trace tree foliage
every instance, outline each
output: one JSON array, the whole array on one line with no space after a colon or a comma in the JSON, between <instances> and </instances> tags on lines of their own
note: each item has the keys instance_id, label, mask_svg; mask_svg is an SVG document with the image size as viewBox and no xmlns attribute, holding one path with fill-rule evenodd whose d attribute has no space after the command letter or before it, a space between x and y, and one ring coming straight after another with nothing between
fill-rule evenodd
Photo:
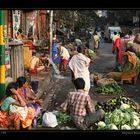
<instances>
[{"instance_id":1,"label":"tree foliage","mask_svg":"<svg viewBox=\"0 0 140 140\"><path fill-rule=\"evenodd\" d=\"M96 15L95 10L55 10L54 13L54 18L57 22L58 19L61 23L62 24L63 24L68 27L72 27L73 26L78 29L78 28L87 27L91 25L92 23L90 22L94 21L95 22L99 17Z\"/></svg>"}]
</instances>

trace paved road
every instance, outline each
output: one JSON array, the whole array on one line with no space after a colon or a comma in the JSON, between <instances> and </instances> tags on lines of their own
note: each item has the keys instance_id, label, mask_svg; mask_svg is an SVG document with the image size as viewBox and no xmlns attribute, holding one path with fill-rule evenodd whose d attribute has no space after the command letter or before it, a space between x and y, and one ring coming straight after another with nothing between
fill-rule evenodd
<instances>
[{"instance_id":1,"label":"paved road","mask_svg":"<svg viewBox=\"0 0 140 140\"><path fill-rule=\"evenodd\" d=\"M48 98L52 97L52 95L55 95L56 106L58 106L66 99L67 95L70 91L74 91L74 87L71 81L71 74L69 69L67 75L64 79L53 78L53 84L52 88L48 91L44 101L44 105L46 109L47 108ZM112 71L114 67L115 62L115 58L111 51L112 49L112 44L106 43L102 43L100 47L99 51L97 55L97 60L96 58L95 63L90 66L90 72L95 72L102 73L104 74ZM135 100L136 102L140 104L140 88L139 84L140 82L140 78L139 78L136 85L135 86L127 84L124 84L123 86L127 91L128 93L125 95L131 98ZM111 96L101 96L94 93L94 87L91 87L89 95L90 95L93 100L93 103L97 104L95 103L98 101L105 101L111 98L114 98ZM63 73L62 71L61 75ZM47 131L49 129L48 127ZM46 89L41 89L44 90ZM41 129L43 128L38 128Z\"/></svg>"}]
</instances>

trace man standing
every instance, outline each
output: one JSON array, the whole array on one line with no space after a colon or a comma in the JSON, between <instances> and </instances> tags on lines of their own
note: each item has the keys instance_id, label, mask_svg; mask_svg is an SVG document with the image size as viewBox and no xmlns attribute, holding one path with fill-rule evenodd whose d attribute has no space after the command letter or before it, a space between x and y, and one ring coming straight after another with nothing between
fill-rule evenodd
<instances>
[{"instance_id":1,"label":"man standing","mask_svg":"<svg viewBox=\"0 0 140 140\"><path fill-rule=\"evenodd\" d=\"M67 66L69 61L70 55L67 49L61 45L58 45L58 50L60 53L60 58L61 56L60 60L60 64L59 69L61 71L62 66L64 70L64 76L66 76Z\"/></svg>"},{"instance_id":2,"label":"man standing","mask_svg":"<svg viewBox=\"0 0 140 140\"><path fill-rule=\"evenodd\" d=\"M98 36L97 31L95 31L93 37L94 48L94 52L98 52L96 51L99 49L100 39L99 34Z\"/></svg>"},{"instance_id":3,"label":"man standing","mask_svg":"<svg viewBox=\"0 0 140 140\"><path fill-rule=\"evenodd\" d=\"M72 81L80 77L82 77L84 79L85 83L85 87L84 89L87 94L88 94L90 87L90 73L88 67L89 69L90 61L91 61L90 58L89 58L83 54L84 52L83 47L78 47L77 50L78 54L75 54L71 59L69 62L69 66L71 70L72 74Z\"/></svg>"},{"instance_id":4,"label":"man standing","mask_svg":"<svg viewBox=\"0 0 140 140\"><path fill-rule=\"evenodd\" d=\"M121 40L124 35L123 33L119 33L119 37L115 40L112 50L112 53L115 53L116 57L116 60L115 71L120 72L122 71L122 64L123 54L122 50L123 52L122 47L122 41Z\"/></svg>"}]
</instances>

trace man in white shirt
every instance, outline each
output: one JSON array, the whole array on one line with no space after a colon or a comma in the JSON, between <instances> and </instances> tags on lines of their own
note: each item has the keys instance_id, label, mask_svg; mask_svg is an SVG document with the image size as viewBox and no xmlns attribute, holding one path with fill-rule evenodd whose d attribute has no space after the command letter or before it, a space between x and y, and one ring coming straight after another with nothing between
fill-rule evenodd
<instances>
[{"instance_id":1,"label":"man in white shirt","mask_svg":"<svg viewBox=\"0 0 140 140\"><path fill-rule=\"evenodd\" d=\"M61 45L58 45L58 50L60 53L61 58L60 60L59 71L60 69L60 72L63 65L64 72L64 76L66 76L67 66L69 61L70 55L67 49Z\"/></svg>"},{"instance_id":2,"label":"man in white shirt","mask_svg":"<svg viewBox=\"0 0 140 140\"><path fill-rule=\"evenodd\" d=\"M77 48L78 54L75 54L71 59L69 62L69 66L71 70L72 74L72 81L75 80L75 79L80 77L84 79L85 83L85 89L84 87L85 93L87 93L88 95L90 88L90 76L89 67L91 59L84 55L83 52L84 54L83 49L83 47L79 47Z\"/></svg>"}]
</instances>

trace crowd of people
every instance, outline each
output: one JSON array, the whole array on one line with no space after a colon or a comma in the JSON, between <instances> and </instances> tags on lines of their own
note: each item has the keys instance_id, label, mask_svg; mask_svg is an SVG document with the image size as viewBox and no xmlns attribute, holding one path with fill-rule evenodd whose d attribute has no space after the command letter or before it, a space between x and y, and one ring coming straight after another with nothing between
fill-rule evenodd
<instances>
[{"instance_id":1,"label":"crowd of people","mask_svg":"<svg viewBox=\"0 0 140 140\"><path fill-rule=\"evenodd\" d=\"M136 81L138 77L140 70L139 50L140 46L140 34L137 34L136 36L132 34L132 33L131 29L126 35L120 32L118 34L115 32L114 31L114 36L112 38L113 47L112 48L112 52L116 55L115 66L114 71L119 72L121 72L121 82L119 83L123 84L124 80L125 81L129 82L128 81L133 84L136 84Z\"/></svg>"},{"instance_id":2,"label":"crowd of people","mask_svg":"<svg viewBox=\"0 0 140 140\"><path fill-rule=\"evenodd\" d=\"M71 70L71 80L75 87L75 91L69 93L67 98L63 104L59 107L62 112L67 112L71 116L74 123L79 129L85 130L93 124L98 121L103 119L104 115L104 111L100 109L97 111L95 111L94 106L89 95L89 92L91 85L89 67L91 63L93 63L100 47L100 42L101 38L95 30L92 36L92 41L93 43L91 47L88 41L89 40L83 41L79 38L77 38L73 41L72 48L67 47L64 40L62 41L58 39L56 35L53 39L52 60L48 53L39 54L35 49L32 49L32 56L30 62L29 72L31 76L31 81L30 85L25 77L18 77L16 82L12 82L7 85L6 90L6 95L1 102L0 117L0 127L13 128L19 130L21 127L30 129L34 126L36 126L37 118L39 114L41 109L41 105L43 101L36 96L38 89L39 82L38 77L38 73L50 67L52 63L58 64L59 72L63 71L64 76L66 76L68 68ZM139 46L140 42L140 34L134 37L130 31L126 36L120 32L118 33L114 32L114 36L112 38L112 53L116 55L114 71L121 72L121 85L126 80L131 80L132 83L135 84L140 70L140 52L136 50L134 46ZM19 30L16 36L17 40L19 38L24 40L26 37L22 34L22 30ZM123 53L124 44L125 46L125 52Z\"/></svg>"}]
</instances>

